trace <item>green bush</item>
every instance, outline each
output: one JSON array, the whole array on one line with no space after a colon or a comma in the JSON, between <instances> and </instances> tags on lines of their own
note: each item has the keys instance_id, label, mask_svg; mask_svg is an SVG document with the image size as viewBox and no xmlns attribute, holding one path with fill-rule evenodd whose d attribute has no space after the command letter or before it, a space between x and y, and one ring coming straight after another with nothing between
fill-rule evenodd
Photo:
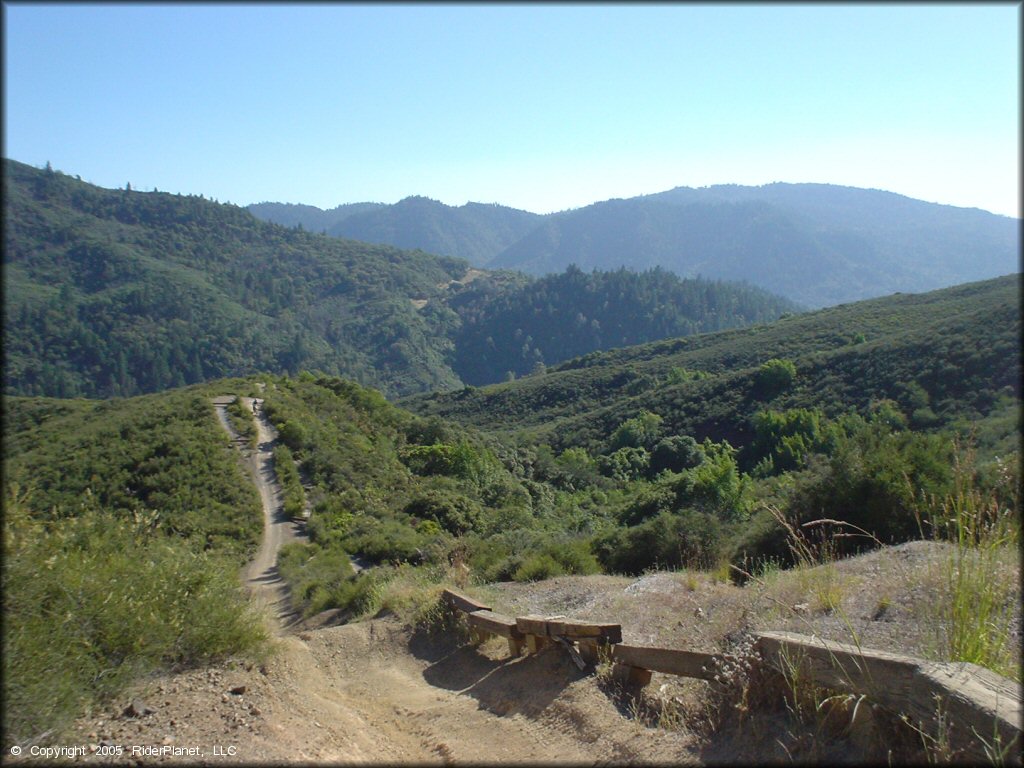
<instances>
[{"instance_id":1,"label":"green bush","mask_svg":"<svg viewBox=\"0 0 1024 768\"><path fill-rule=\"evenodd\" d=\"M565 574L561 566L550 554L540 553L528 557L516 570L513 576L514 581L538 581Z\"/></svg>"},{"instance_id":2,"label":"green bush","mask_svg":"<svg viewBox=\"0 0 1024 768\"><path fill-rule=\"evenodd\" d=\"M714 516L691 509L675 513L664 512L637 526L616 529L598 537L594 543L594 552L605 570L636 575L649 568L693 568L712 569L720 560L723 553L723 526Z\"/></svg>"},{"instance_id":3,"label":"green bush","mask_svg":"<svg viewBox=\"0 0 1024 768\"><path fill-rule=\"evenodd\" d=\"M762 399L770 399L790 388L796 378L797 372L795 365L792 361L774 358L760 366L754 378L755 393Z\"/></svg>"},{"instance_id":4,"label":"green bush","mask_svg":"<svg viewBox=\"0 0 1024 768\"><path fill-rule=\"evenodd\" d=\"M273 453L273 458L276 476L282 488L283 498L283 508L286 515L292 518L300 518L304 515L305 503L305 495L303 490L299 473L294 461L293 454L287 445L282 444L275 447Z\"/></svg>"},{"instance_id":5,"label":"green bush","mask_svg":"<svg viewBox=\"0 0 1024 768\"><path fill-rule=\"evenodd\" d=\"M5 744L27 741L47 730L63 728L86 704L108 701L140 674L161 668L191 666L233 654L257 651L267 635L259 619L251 610L238 580L237 567L232 559L193 550L181 539L154 535L149 520L132 523L92 510L49 531L16 512L5 523L5 550L3 584L5 604L3 676Z\"/></svg>"},{"instance_id":6,"label":"green bush","mask_svg":"<svg viewBox=\"0 0 1024 768\"><path fill-rule=\"evenodd\" d=\"M444 530L456 535L460 535L479 526L481 515L481 509L479 505L463 495L439 490L430 490L410 500L403 511L411 517L436 521Z\"/></svg>"}]
</instances>

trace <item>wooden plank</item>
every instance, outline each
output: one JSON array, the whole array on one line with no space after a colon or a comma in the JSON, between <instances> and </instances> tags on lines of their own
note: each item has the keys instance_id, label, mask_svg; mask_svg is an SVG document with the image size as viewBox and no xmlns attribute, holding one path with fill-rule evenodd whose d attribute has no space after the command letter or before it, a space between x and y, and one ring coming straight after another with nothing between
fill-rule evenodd
<instances>
[{"instance_id":1,"label":"wooden plank","mask_svg":"<svg viewBox=\"0 0 1024 768\"><path fill-rule=\"evenodd\" d=\"M620 643L622 639L621 624L608 622L589 622L558 620L548 620L547 625L548 634L553 636L557 635L571 639L599 638L608 643Z\"/></svg>"},{"instance_id":2,"label":"wooden plank","mask_svg":"<svg viewBox=\"0 0 1024 768\"><path fill-rule=\"evenodd\" d=\"M933 663L897 654L783 632L758 632L757 646L768 663L783 674L801 676L821 686L865 695L890 711L906 715L921 724L934 724L940 709L956 746L977 757L984 756L984 741L991 743L998 740L1003 748L1015 743L1020 750L1022 705L1021 688L1015 683L972 664Z\"/></svg>"},{"instance_id":3,"label":"wooden plank","mask_svg":"<svg viewBox=\"0 0 1024 768\"><path fill-rule=\"evenodd\" d=\"M618 644L611 647L612 658L615 662L650 670L669 674L712 681L719 668L719 663L729 658L722 654L718 654L622 644Z\"/></svg>"},{"instance_id":4,"label":"wooden plank","mask_svg":"<svg viewBox=\"0 0 1024 768\"><path fill-rule=\"evenodd\" d=\"M527 635L533 635L539 637L544 637L548 636L548 620L543 617L532 615L516 618L517 630L521 633Z\"/></svg>"},{"instance_id":5,"label":"wooden plank","mask_svg":"<svg viewBox=\"0 0 1024 768\"><path fill-rule=\"evenodd\" d=\"M445 589L442 594L443 597L450 606L458 610L468 613L472 613L476 611L491 611L490 607L472 598L450 589Z\"/></svg>"},{"instance_id":6,"label":"wooden plank","mask_svg":"<svg viewBox=\"0 0 1024 768\"><path fill-rule=\"evenodd\" d=\"M522 634L517 629L516 620L488 610L482 610L471 613L467 618L470 627L507 638L522 638Z\"/></svg>"},{"instance_id":7,"label":"wooden plank","mask_svg":"<svg viewBox=\"0 0 1024 768\"><path fill-rule=\"evenodd\" d=\"M535 654L551 643L549 638L532 634L526 634L526 641L528 653Z\"/></svg>"}]
</instances>

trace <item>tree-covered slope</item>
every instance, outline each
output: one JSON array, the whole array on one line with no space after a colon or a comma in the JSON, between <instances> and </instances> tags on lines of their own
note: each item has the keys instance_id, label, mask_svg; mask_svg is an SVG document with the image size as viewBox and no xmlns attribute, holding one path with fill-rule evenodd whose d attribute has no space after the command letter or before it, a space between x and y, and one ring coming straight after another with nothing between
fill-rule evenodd
<instances>
[{"instance_id":1,"label":"tree-covered slope","mask_svg":"<svg viewBox=\"0 0 1024 768\"><path fill-rule=\"evenodd\" d=\"M553 363L598 350L629 346L647 341L768 322L798 308L790 302L744 284L694 279L685 280L659 269L639 273L624 270L588 273L571 266L566 272L511 286L496 288L490 280L475 281L450 303L464 321L455 338L454 368L465 383L479 385L528 374Z\"/></svg>"},{"instance_id":2,"label":"tree-covered slope","mask_svg":"<svg viewBox=\"0 0 1024 768\"><path fill-rule=\"evenodd\" d=\"M96 396L127 395L260 370L295 371L304 368L341 373L395 394L456 385L459 381L447 364L450 327L458 319L438 301L421 310L414 304L440 295L447 283L466 272L465 262L332 238L258 221L245 210L196 197L98 188L57 172L4 161L4 235L5 391L10 393Z\"/></svg>"},{"instance_id":3,"label":"tree-covered slope","mask_svg":"<svg viewBox=\"0 0 1024 768\"><path fill-rule=\"evenodd\" d=\"M5 165L4 295L5 303L5 391L12 394L63 396L125 396L257 371L292 372L304 369L344 375L393 395L462 386L463 380L487 384L592 350L771 319L793 307L786 302L740 285L680 280L667 274L568 274L542 280L470 269L465 261L356 242L262 222L238 207L164 193L99 189L63 174L7 161Z\"/></svg>"},{"instance_id":4,"label":"tree-covered slope","mask_svg":"<svg viewBox=\"0 0 1024 768\"><path fill-rule=\"evenodd\" d=\"M1013 276L917 295L896 295L784 318L772 324L653 343L584 356L528 378L489 387L413 397L403 403L416 412L460 420L490 430L528 430L556 447L589 446L605 439L619 424L645 410L661 415L669 432L716 440L728 439L736 448L748 444L753 436L752 417L761 408L820 408L832 416L851 408L865 414L872 404L891 398L923 428L986 415L1002 395L1020 396L1020 280ZM761 367L773 358L793 362L797 374L792 385L777 393L768 393L760 383Z\"/></svg>"},{"instance_id":5,"label":"tree-covered slope","mask_svg":"<svg viewBox=\"0 0 1024 768\"><path fill-rule=\"evenodd\" d=\"M809 306L818 307L901 291L919 292L1019 271L1020 221L977 210L931 204L886 192L820 184L773 184L760 187L728 185L697 189L681 188L650 196L600 202L585 208L547 216L534 231L487 263L490 268L520 269L536 275L559 271L573 263L585 269L648 268L659 266L685 277L694 275L747 282Z\"/></svg>"}]
</instances>

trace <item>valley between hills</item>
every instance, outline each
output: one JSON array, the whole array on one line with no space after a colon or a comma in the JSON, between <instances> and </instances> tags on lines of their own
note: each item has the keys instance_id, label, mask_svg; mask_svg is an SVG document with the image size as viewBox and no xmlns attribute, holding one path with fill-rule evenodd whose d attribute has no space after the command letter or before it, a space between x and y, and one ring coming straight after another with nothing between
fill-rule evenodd
<instances>
[{"instance_id":1,"label":"valley between hills","mask_svg":"<svg viewBox=\"0 0 1024 768\"><path fill-rule=\"evenodd\" d=\"M3 748L86 744L85 761L117 762L110 750L134 744L168 748L141 761L198 761L173 749L197 747L219 762L584 763L860 762L959 759L963 727L882 716L857 721L855 700L834 691L770 685L736 671L725 694L705 682L658 673L642 691L625 691L605 663L582 672L559 644L513 659L502 641L471 642L465 627L442 610L441 591L456 588L508 616L538 615L620 623L626 643L744 656L756 631L786 630L938 662L974 663L1020 688L1020 542L1021 328L1019 264L986 217L914 203L835 189L714 189L717 198L679 188L654 200L612 201L542 222L500 210L469 209L456 221L428 202L349 211L394 232L403 209L429 216L434 231L488 243L488 265L390 243L367 243L258 219L244 209L192 196L97 188L61 172L5 161L4 634ZM873 260L855 266L879 292L842 303L730 282L727 274L683 277L638 255L646 246L628 226L604 233L624 209L655 242L674 227L711 261L729 261L703 244L739 227L733 250L832 285L845 283L857 247L913 275L936 239L955 243L956 260L989 272L962 279L951 265L937 284L894 294ZM578 260L544 276L491 268L528 243L539 264L555 264L544 243L573 245ZM587 262L575 235L589 232L623 262ZM505 216L505 239L479 235L489 216ZM1011 745L988 744L1010 762L1020 757ZM889 227L863 231L865 210ZM843 221L863 228L853 251ZM760 230L736 223L753 210ZM808 198L823 218L809 227ZM862 208L841 212L844 195Z\"/></svg>"}]
</instances>

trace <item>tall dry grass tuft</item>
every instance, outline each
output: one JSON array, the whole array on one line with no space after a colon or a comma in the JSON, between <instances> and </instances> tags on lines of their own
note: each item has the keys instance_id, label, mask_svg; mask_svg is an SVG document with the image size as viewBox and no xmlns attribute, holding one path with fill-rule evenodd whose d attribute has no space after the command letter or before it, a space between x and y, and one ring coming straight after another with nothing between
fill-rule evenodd
<instances>
[{"instance_id":1,"label":"tall dry grass tuft","mask_svg":"<svg viewBox=\"0 0 1024 768\"><path fill-rule=\"evenodd\" d=\"M936 651L943 660L974 663L1020 681L1022 670L1011 639L1017 584L1015 562L1019 560L1020 527L1019 508L1019 490L1007 466L1001 464L999 481L994 488L982 489L976 486L975 451L969 446L957 452L953 489L944 499L931 499L924 520L919 521L923 530L929 529L935 539L947 542L948 555L941 564L941 580L947 593L946 599L933 602Z\"/></svg>"}]
</instances>

